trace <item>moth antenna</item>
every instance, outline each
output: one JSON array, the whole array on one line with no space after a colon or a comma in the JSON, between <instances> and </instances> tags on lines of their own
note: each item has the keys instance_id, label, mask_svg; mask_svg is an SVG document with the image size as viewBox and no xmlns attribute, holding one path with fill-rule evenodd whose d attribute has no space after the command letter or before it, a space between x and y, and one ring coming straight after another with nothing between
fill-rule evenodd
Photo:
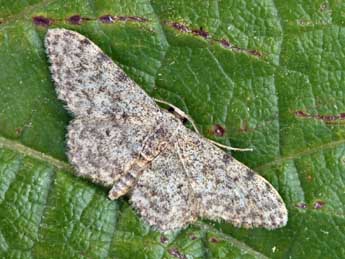
<instances>
[{"instance_id":1,"label":"moth antenna","mask_svg":"<svg viewBox=\"0 0 345 259\"><path fill-rule=\"evenodd\" d=\"M172 104L163 100L158 99L154 98L153 99L158 103L160 103L165 104L173 108L175 112L183 118L185 118L191 123L194 130L194 131L200 135L200 133L194 122L192 118L180 109Z\"/></svg>"},{"instance_id":2,"label":"moth antenna","mask_svg":"<svg viewBox=\"0 0 345 259\"><path fill-rule=\"evenodd\" d=\"M217 146L227 150L240 151L246 152L247 151L253 151L253 148L237 148L221 144L217 142L210 139L207 139L208 141Z\"/></svg>"},{"instance_id":3,"label":"moth antenna","mask_svg":"<svg viewBox=\"0 0 345 259\"><path fill-rule=\"evenodd\" d=\"M160 99L152 98L158 103L162 103L167 105L173 108L176 113L182 117L186 118L192 125L192 128L193 126L195 132L202 136L198 130L192 118L180 109L172 104L166 101ZM206 138L208 141L217 146L224 149L228 150L245 152L249 151L253 151L253 148L238 148L225 145L221 144L220 143L210 139Z\"/></svg>"}]
</instances>

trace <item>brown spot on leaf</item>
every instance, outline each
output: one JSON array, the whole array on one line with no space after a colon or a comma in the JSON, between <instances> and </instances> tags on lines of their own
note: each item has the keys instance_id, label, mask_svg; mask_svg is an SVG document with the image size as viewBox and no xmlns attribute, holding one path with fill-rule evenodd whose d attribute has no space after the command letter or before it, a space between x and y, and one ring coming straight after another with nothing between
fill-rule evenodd
<instances>
[{"instance_id":1,"label":"brown spot on leaf","mask_svg":"<svg viewBox=\"0 0 345 259\"><path fill-rule=\"evenodd\" d=\"M109 24L114 22L114 17L111 15L104 15L100 17L99 16L99 21L103 22L101 23L105 23Z\"/></svg>"},{"instance_id":2,"label":"brown spot on leaf","mask_svg":"<svg viewBox=\"0 0 345 259\"><path fill-rule=\"evenodd\" d=\"M201 29L196 29L192 30L192 33L195 35L197 35L205 39L208 39L210 36L208 32L204 30L202 29L204 28L199 28Z\"/></svg>"},{"instance_id":3,"label":"brown spot on leaf","mask_svg":"<svg viewBox=\"0 0 345 259\"><path fill-rule=\"evenodd\" d=\"M315 119L324 121L326 123L333 123L340 120L341 121L345 120L345 113L343 113L332 115L323 115L317 114L315 115L309 114L303 111L299 110L294 113L296 117L303 118Z\"/></svg>"},{"instance_id":4,"label":"brown spot on leaf","mask_svg":"<svg viewBox=\"0 0 345 259\"><path fill-rule=\"evenodd\" d=\"M224 127L218 124L217 124L213 125L213 126L211 130L211 134L212 134L219 137L223 137L225 133L225 131L226 131Z\"/></svg>"},{"instance_id":5,"label":"brown spot on leaf","mask_svg":"<svg viewBox=\"0 0 345 259\"><path fill-rule=\"evenodd\" d=\"M33 23L38 26L42 26L46 27L50 26L53 22L53 20L49 18L42 16L34 16L33 18L32 16Z\"/></svg>"},{"instance_id":6,"label":"brown spot on leaf","mask_svg":"<svg viewBox=\"0 0 345 259\"><path fill-rule=\"evenodd\" d=\"M68 22L71 24L77 25L81 25L83 21L83 18L79 15L74 15L68 18Z\"/></svg>"},{"instance_id":7,"label":"brown spot on leaf","mask_svg":"<svg viewBox=\"0 0 345 259\"><path fill-rule=\"evenodd\" d=\"M17 136L20 136L23 130L22 128L16 128L15 131Z\"/></svg>"},{"instance_id":8,"label":"brown spot on leaf","mask_svg":"<svg viewBox=\"0 0 345 259\"><path fill-rule=\"evenodd\" d=\"M226 48L230 48L231 46L230 42L229 41L225 39L221 39L219 42L222 46Z\"/></svg>"},{"instance_id":9,"label":"brown spot on leaf","mask_svg":"<svg viewBox=\"0 0 345 259\"><path fill-rule=\"evenodd\" d=\"M326 203L323 201L320 200L315 202L313 207L315 208L313 209L322 209L324 207Z\"/></svg>"},{"instance_id":10,"label":"brown spot on leaf","mask_svg":"<svg viewBox=\"0 0 345 259\"><path fill-rule=\"evenodd\" d=\"M166 236L162 235L160 237L160 241L163 245L164 244L168 243L168 238Z\"/></svg>"},{"instance_id":11,"label":"brown spot on leaf","mask_svg":"<svg viewBox=\"0 0 345 259\"><path fill-rule=\"evenodd\" d=\"M172 22L166 21L165 24L180 32L187 33L189 33L196 36L201 37L211 42L212 43L217 43L226 48L233 50L233 51L245 53L254 56L258 57L262 57L263 55L260 51L256 50L252 50L241 48L237 46L232 45L227 39L215 39L211 37L210 33L202 28L202 27L198 29L193 29L182 23L176 22Z\"/></svg>"},{"instance_id":12,"label":"brown spot on leaf","mask_svg":"<svg viewBox=\"0 0 345 259\"><path fill-rule=\"evenodd\" d=\"M184 33L191 32L191 30L185 25L181 23L175 22L170 23L170 25L175 29L181 32L186 32Z\"/></svg>"},{"instance_id":13,"label":"brown spot on leaf","mask_svg":"<svg viewBox=\"0 0 345 259\"><path fill-rule=\"evenodd\" d=\"M302 209L307 209L307 204L305 203L298 203L296 206L297 208Z\"/></svg>"},{"instance_id":14,"label":"brown spot on leaf","mask_svg":"<svg viewBox=\"0 0 345 259\"><path fill-rule=\"evenodd\" d=\"M256 50L246 50L247 53L253 55L253 56L262 57L262 53L260 51Z\"/></svg>"},{"instance_id":15,"label":"brown spot on leaf","mask_svg":"<svg viewBox=\"0 0 345 259\"><path fill-rule=\"evenodd\" d=\"M134 16L116 16L115 19L121 21L125 21L140 22L145 22L149 20L147 19L142 17Z\"/></svg>"},{"instance_id":16,"label":"brown spot on leaf","mask_svg":"<svg viewBox=\"0 0 345 259\"><path fill-rule=\"evenodd\" d=\"M192 234L188 237L192 240L196 240L198 238L193 234Z\"/></svg>"},{"instance_id":17,"label":"brown spot on leaf","mask_svg":"<svg viewBox=\"0 0 345 259\"><path fill-rule=\"evenodd\" d=\"M319 115L315 117L325 121L332 121L342 117L335 115Z\"/></svg>"},{"instance_id":18,"label":"brown spot on leaf","mask_svg":"<svg viewBox=\"0 0 345 259\"><path fill-rule=\"evenodd\" d=\"M218 243L221 241L215 237L211 237L210 239L209 237L209 242L214 243Z\"/></svg>"},{"instance_id":19,"label":"brown spot on leaf","mask_svg":"<svg viewBox=\"0 0 345 259\"><path fill-rule=\"evenodd\" d=\"M300 111L296 111L295 114L296 117L309 117L309 115L303 111L299 110Z\"/></svg>"},{"instance_id":20,"label":"brown spot on leaf","mask_svg":"<svg viewBox=\"0 0 345 259\"><path fill-rule=\"evenodd\" d=\"M170 248L168 251L170 255L171 255L177 258L182 259L187 259L187 257L183 254L176 248Z\"/></svg>"}]
</instances>

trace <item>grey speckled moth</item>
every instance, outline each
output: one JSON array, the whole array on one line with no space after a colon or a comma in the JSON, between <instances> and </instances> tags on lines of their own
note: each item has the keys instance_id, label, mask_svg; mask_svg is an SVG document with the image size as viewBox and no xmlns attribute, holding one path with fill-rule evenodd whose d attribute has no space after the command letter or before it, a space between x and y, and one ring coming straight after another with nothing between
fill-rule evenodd
<instances>
[{"instance_id":1,"label":"grey speckled moth","mask_svg":"<svg viewBox=\"0 0 345 259\"><path fill-rule=\"evenodd\" d=\"M68 158L75 168L78 176L89 178L94 182L111 188L109 198L114 200L129 192L131 203L146 222L161 231L173 230L184 227L201 217L216 220L222 219L235 225L248 228L261 227L272 229L284 226L287 222L287 210L279 194L266 180L196 133L183 126L180 120L173 115L159 108L153 100L139 87L107 56L91 41L78 33L63 29L50 29L46 35L45 44L51 67L52 78L55 82L58 98L66 102L68 108L75 116L68 128Z\"/></svg>"}]
</instances>

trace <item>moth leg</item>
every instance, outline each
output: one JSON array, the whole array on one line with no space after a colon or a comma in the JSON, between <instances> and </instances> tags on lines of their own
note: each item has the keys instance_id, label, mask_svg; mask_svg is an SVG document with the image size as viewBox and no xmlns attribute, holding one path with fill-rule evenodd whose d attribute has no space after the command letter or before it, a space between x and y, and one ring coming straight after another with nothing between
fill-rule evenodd
<instances>
[{"instance_id":1,"label":"moth leg","mask_svg":"<svg viewBox=\"0 0 345 259\"><path fill-rule=\"evenodd\" d=\"M115 183L111 189L108 194L108 198L111 200L115 200L124 195L132 189L135 185L138 179L144 171L149 163L150 162L144 159L139 159L135 161L130 165L130 167L125 172L123 176L116 182Z\"/></svg>"}]
</instances>

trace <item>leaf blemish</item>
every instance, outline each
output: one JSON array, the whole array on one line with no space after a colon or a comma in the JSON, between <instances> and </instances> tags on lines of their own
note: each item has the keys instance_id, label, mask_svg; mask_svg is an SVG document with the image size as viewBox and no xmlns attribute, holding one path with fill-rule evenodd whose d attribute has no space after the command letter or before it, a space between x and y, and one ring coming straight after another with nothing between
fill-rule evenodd
<instances>
[{"instance_id":1,"label":"leaf blemish","mask_svg":"<svg viewBox=\"0 0 345 259\"><path fill-rule=\"evenodd\" d=\"M323 201L320 200L315 202L313 207L315 208L313 209L322 209L324 207L326 203Z\"/></svg>"},{"instance_id":2,"label":"leaf blemish","mask_svg":"<svg viewBox=\"0 0 345 259\"><path fill-rule=\"evenodd\" d=\"M220 44L222 47L233 50L233 51L245 53L254 56L258 57L262 57L263 56L261 52L257 50L250 50L242 48L239 47L232 44L227 40L223 38L224 39L215 39L211 36L209 32L205 30L201 27L198 29L192 29L190 28L186 25L182 23L176 22L172 22L166 21L165 24L180 32L184 33L188 33L202 38L211 42Z\"/></svg>"},{"instance_id":3,"label":"leaf blemish","mask_svg":"<svg viewBox=\"0 0 345 259\"><path fill-rule=\"evenodd\" d=\"M212 243L218 243L221 241L215 237L212 237L208 240Z\"/></svg>"},{"instance_id":4,"label":"leaf blemish","mask_svg":"<svg viewBox=\"0 0 345 259\"><path fill-rule=\"evenodd\" d=\"M191 236L190 234L190 239L192 240L196 240L198 238L196 236L192 234Z\"/></svg>"},{"instance_id":5,"label":"leaf blemish","mask_svg":"<svg viewBox=\"0 0 345 259\"><path fill-rule=\"evenodd\" d=\"M38 26L42 26L47 27L51 25L52 25L53 21L52 19L42 16L34 16L33 18L32 16L33 23Z\"/></svg>"},{"instance_id":6,"label":"leaf blemish","mask_svg":"<svg viewBox=\"0 0 345 259\"><path fill-rule=\"evenodd\" d=\"M210 37L208 32L204 30L203 29L202 27L199 29L192 30L192 33L195 35L197 35L205 39L208 39Z\"/></svg>"},{"instance_id":7,"label":"leaf blemish","mask_svg":"<svg viewBox=\"0 0 345 259\"><path fill-rule=\"evenodd\" d=\"M177 258L182 259L187 259L187 257L183 254L176 248L172 248L168 250L169 254Z\"/></svg>"},{"instance_id":8,"label":"leaf blemish","mask_svg":"<svg viewBox=\"0 0 345 259\"><path fill-rule=\"evenodd\" d=\"M16 128L15 131L17 136L20 136L23 130L22 128Z\"/></svg>"},{"instance_id":9,"label":"leaf blemish","mask_svg":"<svg viewBox=\"0 0 345 259\"><path fill-rule=\"evenodd\" d=\"M300 111L296 111L295 114L296 117L303 117L304 118L309 117L311 116L303 111L299 110Z\"/></svg>"},{"instance_id":10,"label":"leaf blemish","mask_svg":"<svg viewBox=\"0 0 345 259\"><path fill-rule=\"evenodd\" d=\"M324 121L326 123L330 123L341 120L345 120L345 113L342 113L334 115L323 115L317 114L315 115L309 114L303 111L299 110L294 113L296 117L300 118L311 119L315 119Z\"/></svg>"},{"instance_id":11,"label":"leaf blemish","mask_svg":"<svg viewBox=\"0 0 345 259\"><path fill-rule=\"evenodd\" d=\"M98 19L103 23L110 24L119 21L123 21L128 22L126 21L133 22L146 22L149 20L147 19L142 17L134 16L114 16L107 14L109 15L104 15L99 17Z\"/></svg>"},{"instance_id":12,"label":"leaf blemish","mask_svg":"<svg viewBox=\"0 0 345 259\"><path fill-rule=\"evenodd\" d=\"M296 205L297 208L302 209L307 209L307 204L305 203L300 203Z\"/></svg>"},{"instance_id":13,"label":"leaf blemish","mask_svg":"<svg viewBox=\"0 0 345 259\"><path fill-rule=\"evenodd\" d=\"M262 57L262 53L256 50L248 50L247 53L253 55L253 56Z\"/></svg>"},{"instance_id":14,"label":"leaf blemish","mask_svg":"<svg viewBox=\"0 0 345 259\"><path fill-rule=\"evenodd\" d=\"M104 15L100 17L99 16L99 21L101 21L103 23L109 23L109 24L114 22L114 19L112 15Z\"/></svg>"},{"instance_id":15,"label":"leaf blemish","mask_svg":"<svg viewBox=\"0 0 345 259\"><path fill-rule=\"evenodd\" d=\"M147 19L142 17L132 16L119 16L106 15L98 17L98 20L103 23L109 23L107 24L113 23L118 21L131 22L145 22L149 20ZM33 17L32 18L33 22L35 25L47 27L53 24L53 21L61 21L61 19L54 19L54 20L50 18L42 16L35 16ZM66 18L67 22L74 25L80 25L85 22L97 20L97 18L95 18L83 17L78 14Z\"/></svg>"},{"instance_id":16,"label":"leaf blemish","mask_svg":"<svg viewBox=\"0 0 345 259\"><path fill-rule=\"evenodd\" d=\"M190 33L191 31L187 26L181 23L173 22L169 24L175 29L181 32Z\"/></svg>"},{"instance_id":17,"label":"leaf blemish","mask_svg":"<svg viewBox=\"0 0 345 259\"><path fill-rule=\"evenodd\" d=\"M142 17L134 16L117 16L119 17L115 17L120 21L127 21L142 22L146 22L149 20L147 19Z\"/></svg>"},{"instance_id":18,"label":"leaf blemish","mask_svg":"<svg viewBox=\"0 0 345 259\"><path fill-rule=\"evenodd\" d=\"M91 20L88 18L84 18L79 15L74 15L68 18L68 22L71 24L77 25L81 25L83 21L87 20Z\"/></svg>"},{"instance_id":19,"label":"leaf blemish","mask_svg":"<svg viewBox=\"0 0 345 259\"><path fill-rule=\"evenodd\" d=\"M219 42L222 46L226 48L230 48L232 45L232 43L231 45L229 41L225 39L221 39Z\"/></svg>"},{"instance_id":20,"label":"leaf blemish","mask_svg":"<svg viewBox=\"0 0 345 259\"><path fill-rule=\"evenodd\" d=\"M160 237L160 241L163 245L164 244L168 243L168 238L166 236L162 235Z\"/></svg>"},{"instance_id":21,"label":"leaf blemish","mask_svg":"<svg viewBox=\"0 0 345 259\"><path fill-rule=\"evenodd\" d=\"M211 133L212 134L218 137L223 137L226 131L224 127L218 124L216 124L212 126Z\"/></svg>"}]
</instances>

